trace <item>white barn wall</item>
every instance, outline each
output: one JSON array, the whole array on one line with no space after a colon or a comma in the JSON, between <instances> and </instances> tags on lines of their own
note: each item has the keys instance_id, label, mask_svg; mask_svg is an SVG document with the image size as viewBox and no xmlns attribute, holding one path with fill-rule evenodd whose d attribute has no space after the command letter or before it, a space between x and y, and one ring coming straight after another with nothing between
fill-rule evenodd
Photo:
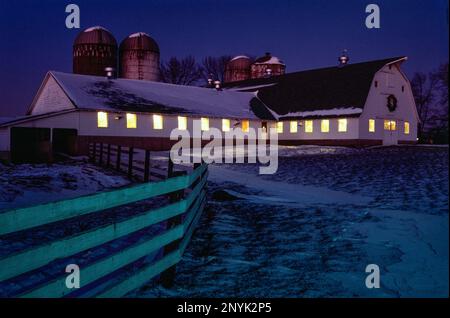
<instances>
[{"instance_id":1,"label":"white barn wall","mask_svg":"<svg viewBox=\"0 0 450 318\"><path fill-rule=\"evenodd\" d=\"M75 129L79 130L80 126L80 117L79 113L75 112L70 112L68 113L60 114L53 116L46 117L28 121L12 125L15 127L24 127L45 128L60 128Z\"/></svg>"},{"instance_id":2,"label":"white barn wall","mask_svg":"<svg viewBox=\"0 0 450 318\"><path fill-rule=\"evenodd\" d=\"M61 114L49 117L40 118L19 123L13 125L0 128L0 151L10 151L10 131L12 127L18 127L41 128L56 128L79 129L79 113L75 112L71 112L69 113Z\"/></svg>"},{"instance_id":3,"label":"white barn wall","mask_svg":"<svg viewBox=\"0 0 450 318\"><path fill-rule=\"evenodd\" d=\"M31 115L41 114L55 112L63 110L75 108L70 100L53 77L48 75L47 75L35 99L32 104Z\"/></svg>"},{"instance_id":4,"label":"white barn wall","mask_svg":"<svg viewBox=\"0 0 450 318\"><path fill-rule=\"evenodd\" d=\"M360 117L360 139L372 139L383 140L385 132L384 129L384 119L397 120L398 141L406 141L415 142L417 138L417 126L418 120L416 107L409 82L402 73L397 65L392 65L391 69L387 66L377 72L373 80L363 113ZM398 99L397 108L394 112L390 112L387 107L387 97L392 94ZM374 133L369 132L369 119L376 119L376 128ZM410 122L410 134L404 134L404 121ZM378 87L375 87L375 81L378 81ZM404 91L401 90L403 85Z\"/></svg>"}]
</instances>

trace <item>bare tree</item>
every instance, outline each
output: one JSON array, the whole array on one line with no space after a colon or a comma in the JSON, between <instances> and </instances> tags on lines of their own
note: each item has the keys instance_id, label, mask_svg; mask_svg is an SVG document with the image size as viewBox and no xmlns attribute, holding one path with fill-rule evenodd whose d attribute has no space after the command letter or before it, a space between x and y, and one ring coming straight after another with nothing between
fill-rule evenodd
<instances>
[{"instance_id":1,"label":"bare tree","mask_svg":"<svg viewBox=\"0 0 450 318\"><path fill-rule=\"evenodd\" d=\"M431 139L435 142L440 143L448 143L448 114L449 110L448 99L448 61L447 63L441 64L437 71L434 73L434 77L437 79L437 91L436 93L438 100L435 107L436 108L433 112L429 121L430 123L430 130L429 134Z\"/></svg>"},{"instance_id":2,"label":"bare tree","mask_svg":"<svg viewBox=\"0 0 450 318\"><path fill-rule=\"evenodd\" d=\"M163 62L161 65L161 78L163 82L182 85L196 85L202 76L202 70L200 66L196 63L195 58L191 56L187 56L181 60L175 57L171 57L168 62Z\"/></svg>"},{"instance_id":3,"label":"bare tree","mask_svg":"<svg viewBox=\"0 0 450 318\"><path fill-rule=\"evenodd\" d=\"M448 89L449 85L448 80L448 62L441 64L435 75L437 78L438 82L438 86L440 93L440 103L445 106L447 107L447 112L448 110Z\"/></svg>"},{"instance_id":4,"label":"bare tree","mask_svg":"<svg viewBox=\"0 0 450 318\"><path fill-rule=\"evenodd\" d=\"M437 77L432 73L427 74L423 73L416 73L411 81L411 85L421 123L420 121L418 132L419 137L423 137L424 131L427 127L428 122L433 112L432 108L436 98L436 90L439 83Z\"/></svg>"},{"instance_id":5,"label":"bare tree","mask_svg":"<svg viewBox=\"0 0 450 318\"><path fill-rule=\"evenodd\" d=\"M225 69L227 64L231 59L231 56L225 55L223 56L215 57L209 56L204 58L202 62L203 72L203 78L206 80L211 77L214 80L220 80L223 84L224 80Z\"/></svg>"}]
</instances>

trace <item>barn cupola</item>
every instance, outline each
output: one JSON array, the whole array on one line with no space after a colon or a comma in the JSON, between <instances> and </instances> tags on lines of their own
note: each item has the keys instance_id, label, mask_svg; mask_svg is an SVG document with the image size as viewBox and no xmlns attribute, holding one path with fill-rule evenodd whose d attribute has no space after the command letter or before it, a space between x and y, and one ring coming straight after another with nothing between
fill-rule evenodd
<instances>
[{"instance_id":1,"label":"barn cupola","mask_svg":"<svg viewBox=\"0 0 450 318\"><path fill-rule=\"evenodd\" d=\"M347 65L350 59L348 55L348 51L345 49L344 49L341 55L338 59L339 63L339 67L343 67L343 66Z\"/></svg>"}]
</instances>

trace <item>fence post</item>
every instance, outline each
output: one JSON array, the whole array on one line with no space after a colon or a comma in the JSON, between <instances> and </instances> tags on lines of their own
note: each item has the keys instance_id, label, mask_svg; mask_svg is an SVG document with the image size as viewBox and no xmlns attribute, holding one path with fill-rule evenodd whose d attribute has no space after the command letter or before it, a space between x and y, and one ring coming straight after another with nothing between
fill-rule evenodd
<instances>
[{"instance_id":1,"label":"fence post","mask_svg":"<svg viewBox=\"0 0 450 318\"><path fill-rule=\"evenodd\" d=\"M110 156L111 148L111 144L108 144L107 147L107 158L106 167L109 167L110 165Z\"/></svg>"},{"instance_id":2,"label":"fence post","mask_svg":"<svg viewBox=\"0 0 450 318\"><path fill-rule=\"evenodd\" d=\"M170 288L173 284L176 272L176 264L165 271L161 273L160 278L162 285L166 288ZM182 224L182 214L181 214L166 220L166 230L168 230L181 224ZM178 249L182 239L179 239L170 243L164 247L163 252L163 257ZM181 200L184 198L185 189L181 189L183 190L176 191L169 194L169 198L170 204ZM173 172L173 168L168 178L175 177L188 174L186 171L181 171ZM172 166L174 164L171 160L168 162L172 162Z\"/></svg>"},{"instance_id":3,"label":"fence post","mask_svg":"<svg viewBox=\"0 0 450 318\"><path fill-rule=\"evenodd\" d=\"M133 147L129 147L128 169L128 178L131 179L132 179L132 173L133 155L134 149Z\"/></svg>"},{"instance_id":4,"label":"fence post","mask_svg":"<svg viewBox=\"0 0 450 318\"><path fill-rule=\"evenodd\" d=\"M170 157L169 156L168 169L168 178L171 178L173 175L174 164Z\"/></svg>"},{"instance_id":5,"label":"fence post","mask_svg":"<svg viewBox=\"0 0 450 318\"><path fill-rule=\"evenodd\" d=\"M117 148L117 152L116 165L116 170L119 171L120 171L121 159L121 147L120 144Z\"/></svg>"},{"instance_id":6,"label":"fence post","mask_svg":"<svg viewBox=\"0 0 450 318\"><path fill-rule=\"evenodd\" d=\"M103 162L103 143L100 143L100 148L99 161L99 165L101 166Z\"/></svg>"},{"instance_id":7,"label":"fence post","mask_svg":"<svg viewBox=\"0 0 450 318\"><path fill-rule=\"evenodd\" d=\"M145 150L145 155L144 172L144 182L148 182L149 181L150 159L150 152L149 150Z\"/></svg>"},{"instance_id":8,"label":"fence post","mask_svg":"<svg viewBox=\"0 0 450 318\"><path fill-rule=\"evenodd\" d=\"M95 141L93 144L92 161L95 165L96 150L96 144Z\"/></svg>"}]
</instances>

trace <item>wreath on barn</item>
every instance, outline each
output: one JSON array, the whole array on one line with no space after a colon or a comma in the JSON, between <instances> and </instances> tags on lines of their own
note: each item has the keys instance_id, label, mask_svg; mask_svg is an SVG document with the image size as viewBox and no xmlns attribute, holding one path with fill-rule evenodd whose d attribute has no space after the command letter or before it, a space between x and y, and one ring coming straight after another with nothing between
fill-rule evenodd
<instances>
[{"instance_id":1,"label":"wreath on barn","mask_svg":"<svg viewBox=\"0 0 450 318\"><path fill-rule=\"evenodd\" d=\"M390 112L394 112L396 110L397 106L397 98L393 95L389 95L387 98L387 106Z\"/></svg>"}]
</instances>

